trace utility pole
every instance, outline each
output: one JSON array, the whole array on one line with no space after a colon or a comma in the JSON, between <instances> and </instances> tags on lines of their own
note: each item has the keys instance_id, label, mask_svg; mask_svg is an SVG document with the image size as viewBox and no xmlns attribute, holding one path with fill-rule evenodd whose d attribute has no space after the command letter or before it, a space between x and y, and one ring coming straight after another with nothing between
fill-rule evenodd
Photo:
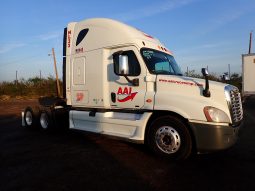
<instances>
[{"instance_id":1,"label":"utility pole","mask_svg":"<svg viewBox=\"0 0 255 191\"><path fill-rule=\"evenodd\" d=\"M57 88L57 97L60 97L60 88L58 76L57 68L56 64L56 60L54 48L52 48L52 53L54 61L54 65L56 78Z\"/></svg>"},{"instance_id":2,"label":"utility pole","mask_svg":"<svg viewBox=\"0 0 255 191\"><path fill-rule=\"evenodd\" d=\"M252 30L250 33L249 45L249 49L248 54L251 54L252 44Z\"/></svg>"},{"instance_id":3,"label":"utility pole","mask_svg":"<svg viewBox=\"0 0 255 191\"><path fill-rule=\"evenodd\" d=\"M189 70L187 65L187 76L189 76Z\"/></svg>"}]
</instances>

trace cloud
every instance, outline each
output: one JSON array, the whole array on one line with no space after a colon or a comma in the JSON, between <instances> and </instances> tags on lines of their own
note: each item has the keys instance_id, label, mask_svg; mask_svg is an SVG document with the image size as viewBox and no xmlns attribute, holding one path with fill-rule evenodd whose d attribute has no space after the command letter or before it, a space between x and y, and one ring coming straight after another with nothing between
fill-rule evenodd
<instances>
[{"instance_id":1,"label":"cloud","mask_svg":"<svg viewBox=\"0 0 255 191\"><path fill-rule=\"evenodd\" d=\"M245 15L253 11L254 11L255 6L251 6L245 5L244 6L236 8L234 8L230 7L228 10L224 10L224 12L220 13L218 13L218 15L210 20L208 20L207 25L208 23L207 27L203 27L203 30L199 30L202 32L198 32L198 35L204 35L206 34L214 31L221 28L222 27L239 19Z\"/></svg>"},{"instance_id":2,"label":"cloud","mask_svg":"<svg viewBox=\"0 0 255 191\"><path fill-rule=\"evenodd\" d=\"M117 15L116 17L121 20L124 21L130 21L148 17L162 13L187 5L197 0L169 0L159 3L153 4L143 7L144 8L134 10L127 13L122 13L121 15Z\"/></svg>"},{"instance_id":3,"label":"cloud","mask_svg":"<svg viewBox=\"0 0 255 191\"><path fill-rule=\"evenodd\" d=\"M41 40L45 41L58 38L62 36L63 35L63 31L54 31L44 34L36 36Z\"/></svg>"},{"instance_id":4,"label":"cloud","mask_svg":"<svg viewBox=\"0 0 255 191\"><path fill-rule=\"evenodd\" d=\"M196 49L208 49L220 47L226 45L226 43L206 43L208 44L203 44L196 47Z\"/></svg>"},{"instance_id":5,"label":"cloud","mask_svg":"<svg viewBox=\"0 0 255 191\"><path fill-rule=\"evenodd\" d=\"M10 51L14 49L26 46L26 44L22 43L8 43L10 44L0 45L0 54L2 54Z\"/></svg>"},{"instance_id":6,"label":"cloud","mask_svg":"<svg viewBox=\"0 0 255 191\"><path fill-rule=\"evenodd\" d=\"M214 50L222 50L223 48L226 49L226 47L231 45L233 43L227 42L221 42L217 43L211 43L197 44L188 48L182 48L177 52L175 53L178 55L193 55L194 53L208 51L212 52Z\"/></svg>"}]
</instances>

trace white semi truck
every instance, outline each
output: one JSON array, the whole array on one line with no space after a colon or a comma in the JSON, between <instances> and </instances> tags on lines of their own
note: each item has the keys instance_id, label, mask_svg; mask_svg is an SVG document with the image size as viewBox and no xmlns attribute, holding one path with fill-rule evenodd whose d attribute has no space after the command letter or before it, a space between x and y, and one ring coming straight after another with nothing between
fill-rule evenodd
<instances>
[{"instance_id":1,"label":"white semi truck","mask_svg":"<svg viewBox=\"0 0 255 191\"><path fill-rule=\"evenodd\" d=\"M45 130L58 126L62 128L67 125L69 129L74 129L109 135L137 143L145 144L157 154L174 159L186 159L193 151L202 152L207 152L225 149L230 147L238 140L238 131L242 125L243 113L240 94L236 87L226 84L208 81L208 73L205 68L201 70L206 80L184 77L171 52L157 39L141 31L122 23L109 19L99 18L69 23L64 32L63 71L63 97L51 99L45 98L40 100L41 106L37 108L27 107L23 114L24 126L31 128L39 127Z\"/></svg>"}]
</instances>

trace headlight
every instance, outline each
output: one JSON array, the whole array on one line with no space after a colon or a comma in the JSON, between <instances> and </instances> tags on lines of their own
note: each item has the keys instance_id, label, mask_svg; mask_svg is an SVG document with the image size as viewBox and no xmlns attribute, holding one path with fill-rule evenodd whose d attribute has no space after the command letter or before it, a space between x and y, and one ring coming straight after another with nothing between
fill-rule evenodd
<instances>
[{"instance_id":1,"label":"headlight","mask_svg":"<svg viewBox=\"0 0 255 191\"><path fill-rule=\"evenodd\" d=\"M219 109L212 107L208 106L204 108L204 113L206 118L208 122L219 122L224 123L222 122L230 123L230 120L227 114L223 111Z\"/></svg>"}]
</instances>

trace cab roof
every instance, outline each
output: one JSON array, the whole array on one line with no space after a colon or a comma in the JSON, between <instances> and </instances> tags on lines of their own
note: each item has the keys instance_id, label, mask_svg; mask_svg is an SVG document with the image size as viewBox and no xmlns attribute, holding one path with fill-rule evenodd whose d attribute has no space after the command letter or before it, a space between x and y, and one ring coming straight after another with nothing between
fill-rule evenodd
<instances>
[{"instance_id":1,"label":"cab roof","mask_svg":"<svg viewBox=\"0 0 255 191\"><path fill-rule=\"evenodd\" d=\"M135 28L115 20L104 18L95 18L91 19L84 20L76 23L69 23L74 25L74 31L73 38L74 38L72 46L75 47L73 51L78 48L84 47L85 51L94 50L94 49L111 47L114 46L118 46L130 44L136 44L141 47L145 47L149 48L158 49L165 51L167 51L159 40ZM77 44L78 36L82 36L80 32L86 33L82 40L79 39L80 43Z\"/></svg>"}]
</instances>

